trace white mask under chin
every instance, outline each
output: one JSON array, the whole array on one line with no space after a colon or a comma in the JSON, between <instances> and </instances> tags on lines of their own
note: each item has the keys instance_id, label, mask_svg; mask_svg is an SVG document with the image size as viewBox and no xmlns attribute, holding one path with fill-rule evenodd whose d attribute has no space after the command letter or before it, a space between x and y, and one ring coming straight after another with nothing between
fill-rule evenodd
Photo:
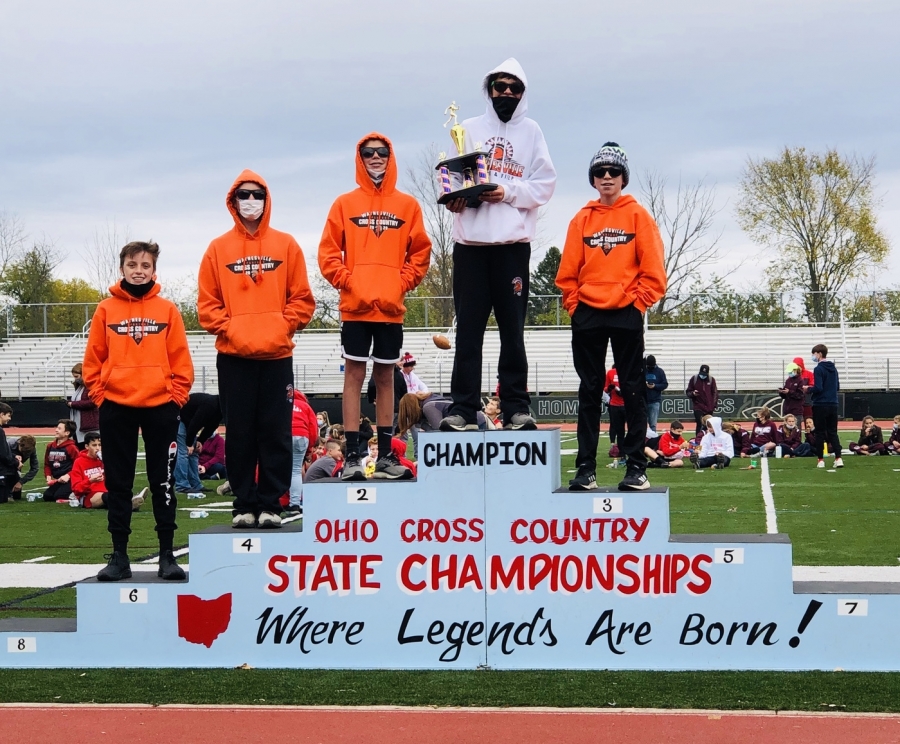
<instances>
[{"instance_id":1,"label":"white mask under chin","mask_svg":"<svg viewBox=\"0 0 900 744\"><path fill-rule=\"evenodd\" d=\"M250 220L255 220L261 218L265 205L265 200L248 199L246 200L238 200L238 211L243 218Z\"/></svg>"}]
</instances>

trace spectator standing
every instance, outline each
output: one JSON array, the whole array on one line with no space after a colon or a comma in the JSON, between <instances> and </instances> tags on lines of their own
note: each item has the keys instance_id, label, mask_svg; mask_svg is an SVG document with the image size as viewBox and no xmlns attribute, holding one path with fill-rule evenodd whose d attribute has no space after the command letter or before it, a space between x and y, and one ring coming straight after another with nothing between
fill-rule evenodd
<instances>
[{"instance_id":1,"label":"spectator standing","mask_svg":"<svg viewBox=\"0 0 900 744\"><path fill-rule=\"evenodd\" d=\"M48 443L45 450L44 465L44 475L48 486L43 495L43 501L67 501L72 492L71 475L72 468L79 453L74 437L76 428L74 420L63 419L58 422L54 440Z\"/></svg>"},{"instance_id":2,"label":"spectator standing","mask_svg":"<svg viewBox=\"0 0 900 744\"><path fill-rule=\"evenodd\" d=\"M849 450L857 455L878 455L887 454L881 428L875 424L874 417L867 415L862 420L860 433L857 442L850 442L848 446Z\"/></svg>"},{"instance_id":3,"label":"spectator standing","mask_svg":"<svg viewBox=\"0 0 900 744\"><path fill-rule=\"evenodd\" d=\"M12 495L13 486L18 483L21 461L16 459L7 440L4 429L9 423L13 414L13 410L6 402L0 402L0 503L8 503Z\"/></svg>"},{"instance_id":4,"label":"spectator standing","mask_svg":"<svg viewBox=\"0 0 900 744\"><path fill-rule=\"evenodd\" d=\"M427 385L418 377L414 371L417 361L415 357L407 351L400 360L399 364L406 386L406 392L411 393L429 393Z\"/></svg>"},{"instance_id":5,"label":"spectator standing","mask_svg":"<svg viewBox=\"0 0 900 744\"><path fill-rule=\"evenodd\" d=\"M79 450L83 450L85 446L85 436L87 432L94 432L99 430L99 409L91 399L85 386L82 375L83 366L81 362L72 366L73 385L75 389L71 399L67 403L68 407L72 409L72 419L76 424L75 440Z\"/></svg>"},{"instance_id":6,"label":"spectator standing","mask_svg":"<svg viewBox=\"0 0 900 744\"><path fill-rule=\"evenodd\" d=\"M802 356L798 356L792 360L800 369L799 375L802 380L802 384L811 387L814 385L814 376L812 371L806 369L804 360ZM806 390L803 403L804 407L802 416L802 420L812 417L812 413L811 394Z\"/></svg>"},{"instance_id":7,"label":"spectator standing","mask_svg":"<svg viewBox=\"0 0 900 744\"><path fill-rule=\"evenodd\" d=\"M656 432L663 391L668 388L668 381L665 371L657 365L655 355L647 355L645 369L645 381L646 386L645 395L647 406L648 427Z\"/></svg>"},{"instance_id":8,"label":"spectator standing","mask_svg":"<svg viewBox=\"0 0 900 744\"><path fill-rule=\"evenodd\" d=\"M286 511L290 513L302 513L302 504L303 467L307 451L316 440L318 429L318 421L305 394L295 388L293 395L292 418L292 437L293 453L289 503Z\"/></svg>"},{"instance_id":9,"label":"spectator standing","mask_svg":"<svg viewBox=\"0 0 900 744\"><path fill-rule=\"evenodd\" d=\"M31 435L23 435L17 439L9 441L12 454L18 463L17 482L12 483L12 498L16 500L21 499L22 488L36 476L39 470L39 462L36 450L36 439ZM28 470L23 473L24 463L28 461Z\"/></svg>"},{"instance_id":10,"label":"spectator standing","mask_svg":"<svg viewBox=\"0 0 900 744\"><path fill-rule=\"evenodd\" d=\"M813 361L817 363L814 372L814 385L810 387L804 386L804 391L809 390L811 394L818 460L817 467L824 468L824 447L826 442L835 456L834 467L839 469L844 466L841 456L841 446L838 434L838 394L840 387L838 371L833 363L827 359L828 348L823 344L818 344L812 348Z\"/></svg>"},{"instance_id":11,"label":"spectator standing","mask_svg":"<svg viewBox=\"0 0 900 744\"><path fill-rule=\"evenodd\" d=\"M626 152L614 142L606 142L589 163L589 183L598 191L599 199L588 202L570 222L556 281L563 294L563 304L571 317L573 362L580 380L579 395L577 474L569 483L570 489L587 490L595 488L596 457L608 348L611 344L620 392L624 401L627 432L619 446L620 454L627 458L627 473L617 487L621 490L645 490L650 486L645 473L647 461L644 451L647 428L644 357L644 313L664 294L667 282L662 239L651 214L631 196L621 194L629 182L630 172Z\"/></svg>"},{"instance_id":12,"label":"spectator standing","mask_svg":"<svg viewBox=\"0 0 900 744\"><path fill-rule=\"evenodd\" d=\"M607 407L610 423L609 431L610 443L609 457L618 459L625 444L626 426L625 402L622 396L619 384L619 377L614 363L606 374L604 391L609 395Z\"/></svg>"},{"instance_id":13,"label":"spectator standing","mask_svg":"<svg viewBox=\"0 0 900 744\"><path fill-rule=\"evenodd\" d=\"M390 442L394 428L396 375L403 375L395 365L401 358L406 293L416 288L425 276L430 262L431 242L426 233L420 206L414 198L396 189L398 169L392 143L383 135L373 132L358 141L355 158L357 190L339 196L330 210L318 251L319 267L326 280L340 292L341 342L345 368L342 404L347 447L342 479L352 481L367 479L360 458L360 400L368 359L372 360L375 385L376 429L381 455L375 471L382 477L390 479L411 479L412 473L392 454Z\"/></svg>"},{"instance_id":14,"label":"spectator standing","mask_svg":"<svg viewBox=\"0 0 900 744\"><path fill-rule=\"evenodd\" d=\"M211 491L201 483L199 469L199 456L203 445L212 433L216 431L222 420L222 415L218 395L202 393L191 393L188 400L181 410L177 441L178 450L175 474L176 492L185 494Z\"/></svg>"},{"instance_id":15,"label":"spectator standing","mask_svg":"<svg viewBox=\"0 0 900 744\"><path fill-rule=\"evenodd\" d=\"M499 392L505 429L534 429L536 425L529 412L530 398L527 388L528 363L524 340L524 325L528 306L531 246L534 238L539 208L549 202L556 185L556 175L542 131L534 120L527 118L528 84L523 70L513 57L490 71L482 81L482 91L487 103L485 114L464 121L466 152L474 151L477 144L487 152L487 169L495 189L481 193L479 207L467 209L465 199L448 201L446 208L454 213L453 290L457 330L451 385L453 405L441 428L446 431L477 430L476 413L480 411L484 333L493 308L501 343L498 366Z\"/></svg>"},{"instance_id":16,"label":"spectator standing","mask_svg":"<svg viewBox=\"0 0 900 744\"><path fill-rule=\"evenodd\" d=\"M247 169L234 181L226 197L226 205L234 224L230 230L212 241L203 258L199 273L198 311L200 324L216 337L218 384L221 409L227 426L226 455L230 487L234 495L232 528L276 528L281 526L281 496L289 490L292 470L293 335L308 325L316 305L309 285L303 251L290 234L271 228L272 196L262 177Z\"/></svg>"},{"instance_id":17,"label":"spectator standing","mask_svg":"<svg viewBox=\"0 0 900 744\"><path fill-rule=\"evenodd\" d=\"M227 480L227 473L225 453L225 441L216 429L209 436L203 444L199 454L198 471L202 480Z\"/></svg>"},{"instance_id":18,"label":"spectator standing","mask_svg":"<svg viewBox=\"0 0 900 744\"><path fill-rule=\"evenodd\" d=\"M805 383L801 373L802 369L793 361L786 369L787 377L784 384L778 391L783 401L782 408L782 418L785 419L789 415L802 419L804 411L804 401L806 394L802 388Z\"/></svg>"},{"instance_id":19,"label":"spectator standing","mask_svg":"<svg viewBox=\"0 0 900 744\"><path fill-rule=\"evenodd\" d=\"M700 368L698 374L691 377L686 389L686 395L691 402L696 424L696 437L699 439L707 429L702 422L703 416L712 415L718 405L718 392L715 379L709 374L710 370L708 365L704 364Z\"/></svg>"}]
</instances>

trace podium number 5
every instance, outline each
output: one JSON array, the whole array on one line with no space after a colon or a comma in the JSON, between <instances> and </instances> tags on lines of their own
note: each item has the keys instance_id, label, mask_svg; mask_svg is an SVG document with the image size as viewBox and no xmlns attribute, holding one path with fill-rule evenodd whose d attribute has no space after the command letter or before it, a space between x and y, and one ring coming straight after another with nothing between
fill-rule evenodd
<instances>
[{"instance_id":1,"label":"podium number 5","mask_svg":"<svg viewBox=\"0 0 900 744\"><path fill-rule=\"evenodd\" d=\"M376 488L370 486L360 487L352 486L347 488L347 502L351 504L376 504Z\"/></svg>"},{"instance_id":2,"label":"podium number 5","mask_svg":"<svg viewBox=\"0 0 900 744\"><path fill-rule=\"evenodd\" d=\"M744 548L715 548L714 562L718 564L744 564Z\"/></svg>"}]
</instances>

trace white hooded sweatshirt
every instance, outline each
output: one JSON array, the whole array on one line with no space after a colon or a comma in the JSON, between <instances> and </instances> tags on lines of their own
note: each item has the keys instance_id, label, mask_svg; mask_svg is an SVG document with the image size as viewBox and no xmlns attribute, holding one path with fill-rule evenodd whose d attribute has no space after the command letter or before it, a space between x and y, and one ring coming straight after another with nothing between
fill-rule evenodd
<instances>
[{"instance_id":1,"label":"white hooded sweatshirt","mask_svg":"<svg viewBox=\"0 0 900 744\"><path fill-rule=\"evenodd\" d=\"M464 244L479 245L529 242L534 239L538 209L549 201L555 189L556 175L542 131L535 121L526 117L528 91L525 73L515 58L510 58L489 72L483 80L482 89L487 102L485 115L464 120L466 152L473 152L476 144L489 155L488 164L491 182L501 185L505 192L502 203L481 203L478 208L468 208L454 216L454 240ZM491 75L503 72L521 79L526 88L510 121L503 123L493 109L488 88L488 80Z\"/></svg>"},{"instance_id":2,"label":"white hooded sweatshirt","mask_svg":"<svg viewBox=\"0 0 900 744\"><path fill-rule=\"evenodd\" d=\"M713 426L713 434L708 433L704 435L701 441L700 457L712 457L720 452L730 459L734 458L734 453L733 440L730 434L723 432L722 427L722 419L719 417L711 417L707 422Z\"/></svg>"}]
</instances>

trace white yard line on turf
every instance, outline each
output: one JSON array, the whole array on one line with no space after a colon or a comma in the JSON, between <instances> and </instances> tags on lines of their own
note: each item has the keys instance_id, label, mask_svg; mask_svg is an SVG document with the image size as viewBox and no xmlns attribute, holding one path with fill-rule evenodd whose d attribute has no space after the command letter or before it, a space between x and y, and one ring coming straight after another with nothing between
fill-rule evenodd
<instances>
[{"instance_id":1,"label":"white yard line on turf","mask_svg":"<svg viewBox=\"0 0 900 744\"><path fill-rule=\"evenodd\" d=\"M39 563L51 559L55 556L43 556L35 558L23 560L22 563Z\"/></svg>"},{"instance_id":2,"label":"white yard line on turf","mask_svg":"<svg viewBox=\"0 0 900 744\"><path fill-rule=\"evenodd\" d=\"M777 519L772 490L769 475L768 458L764 456L760 456L761 468L761 484L766 516L766 528L768 534L774 534L778 533Z\"/></svg>"},{"instance_id":3,"label":"white yard line on turf","mask_svg":"<svg viewBox=\"0 0 900 744\"><path fill-rule=\"evenodd\" d=\"M176 558L185 555L189 553L189 548L183 548L178 550L173 551L173 553ZM156 556L143 561L141 561L139 565L150 564L156 565L158 562L158 556Z\"/></svg>"}]
</instances>

